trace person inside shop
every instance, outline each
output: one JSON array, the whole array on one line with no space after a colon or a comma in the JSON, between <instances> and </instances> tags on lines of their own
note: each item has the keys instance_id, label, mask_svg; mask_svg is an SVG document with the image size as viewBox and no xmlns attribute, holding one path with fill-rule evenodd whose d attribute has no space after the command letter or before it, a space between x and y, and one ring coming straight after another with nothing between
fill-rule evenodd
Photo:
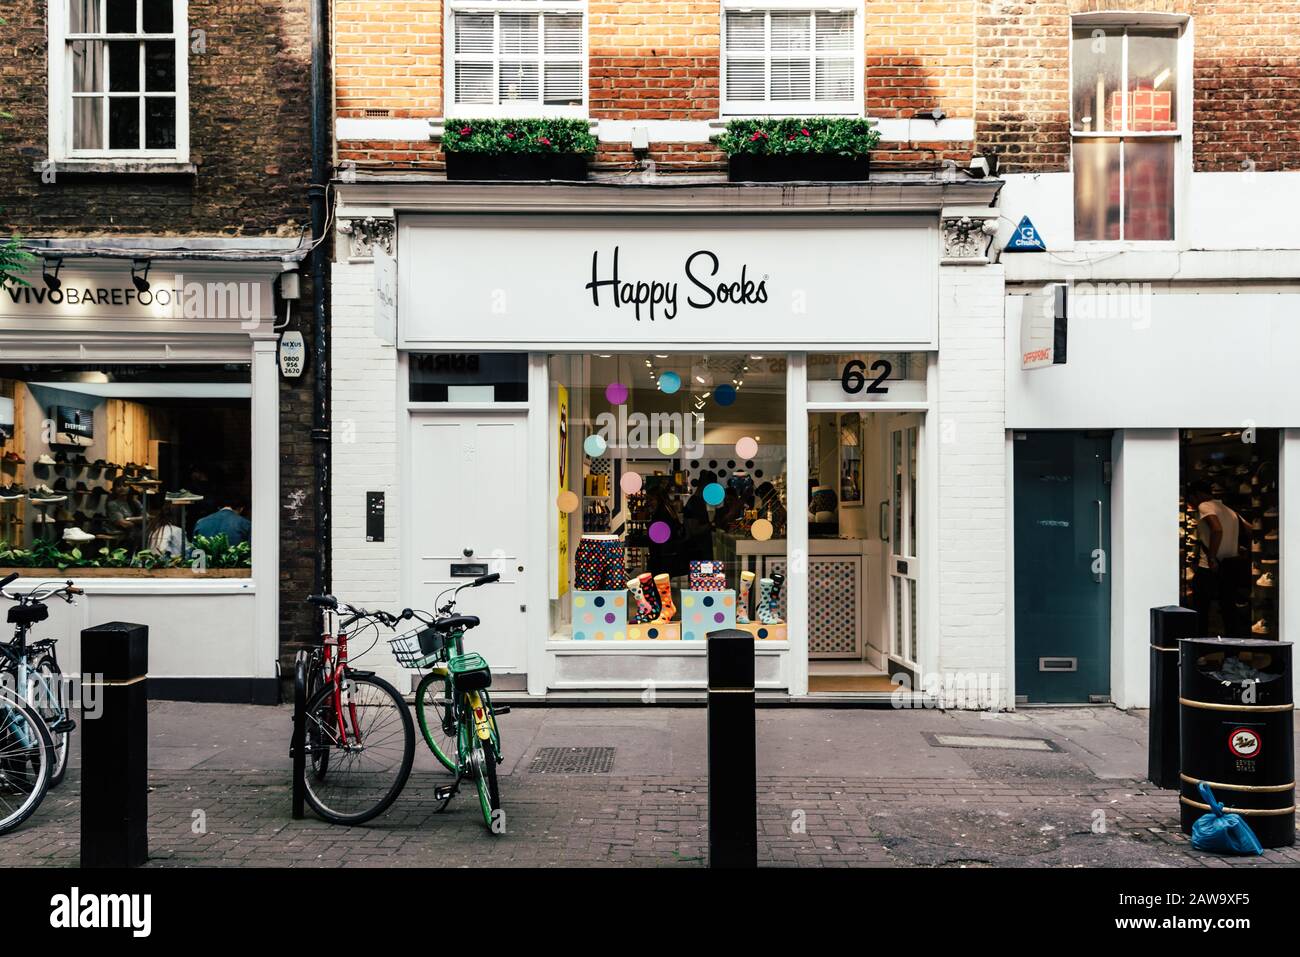
<instances>
[{"instance_id":1,"label":"person inside shop","mask_svg":"<svg viewBox=\"0 0 1300 957\"><path fill-rule=\"evenodd\" d=\"M1210 610L1217 602L1222 622L1222 634L1228 637L1248 637L1248 623L1237 603L1243 600L1243 585L1247 580L1248 564L1239 553L1239 543L1246 539L1242 534L1243 519L1216 496L1209 482L1196 481L1188 489L1188 501L1198 512L1198 560L1193 579L1193 595L1201 634L1210 635Z\"/></svg>"},{"instance_id":2,"label":"person inside shop","mask_svg":"<svg viewBox=\"0 0 1300 957\"><path fill-rule=\"evenodd\" d=\"M656 484L647 489L647 505L650 525L661 521L668 526L670 533L665 542L657 543L652 538L648 549L650 563L655 573L666 573L673 577L686 574L686 558L683 552L683 518L672 495L664 485Z\"/></svg>"},{"instance_id":3,"label":"person inside shop","mask_svg":"<svg viewBox=\"0 0 1300 957\"><path fill-rule=\"evenodd\" d=\"M210 537L220 534L225 535L229 545L234 546L250 540L251 534L251 524L244 514L246 507L242 501L234 501L199 519L194 526L194 535Z\"/></svg>"},{"instance_id":4,"label":"person inside shop","mask_svg":"<svg viewBox=\"0 0 1300 957\"><path fill-rule=\"evenodd\" d=\"M184 538L182 529L176 521L174 507L164 501L154 512L147 531L147 539L149 550L163 557L174 558L182 556L184 548Z\"/></svg>"},{"instance_id":5,"label":"person inside shop","mask_svg":"<svg viewBox=\"0 0 1300 957\"><path fill-rule=\"evenodd\" d=\"M112 483L109 500L105 510L105 518L116 529L125 531L134 528L138 520L142 517L143 510L133 488L129 487L125 478L119 477Z\"/></svg>"},{"instance_id":6,"label":"person inside shop","mask_svg":"<svg viewBox=\"0 0 1300 957\"><path fill-rule=\"evenodd\" d=\"M702 493L706 488L717 481L716 472L706 469L699 473L697 485L685 504L683 511L683 520L684 558L687 563L691 561L710 561L714 560L713 547L714 522Z\"/></svg>"}]
</instances>

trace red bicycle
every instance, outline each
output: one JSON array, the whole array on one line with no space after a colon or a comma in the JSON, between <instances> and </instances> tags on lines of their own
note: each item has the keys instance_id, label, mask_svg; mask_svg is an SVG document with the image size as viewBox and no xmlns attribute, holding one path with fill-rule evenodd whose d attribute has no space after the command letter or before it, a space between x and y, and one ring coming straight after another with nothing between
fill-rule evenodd
<instances>
[{"instance_id":1,"label":"red bicycle","mask_svg":"<svg viewBox=\"0 0 1300 957\"><path fill-rule=\"evenodd\" d=\"M409 777L414 758L415 732L409 709L397 689L371 672L355 669L349 661L348 642L374 628L376 643L381 625L391 630L404 618L382 611L370 611L343 603L331 595L310 596L307 601L323 609L325 621L322 647L313 652L308 666L304 732L305 798L322 818L335 823L357 825L383 813L395 801Z\"/></svg>"}]
</instances>

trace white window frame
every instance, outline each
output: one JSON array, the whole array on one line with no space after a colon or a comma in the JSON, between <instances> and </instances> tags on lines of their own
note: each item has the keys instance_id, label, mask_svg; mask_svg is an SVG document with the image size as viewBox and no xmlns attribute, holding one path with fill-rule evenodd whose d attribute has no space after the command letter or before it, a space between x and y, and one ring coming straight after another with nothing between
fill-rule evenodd
<instances>
[{"instance_id":1,"label":"white window frame","mask_svg":"<svg viewBox=\"0 0 1300 957\"><path fill-rule=\"evenodd\" d=\"M188 62L189 34L187 0L173 0L173 35L176 46L176 111L175 148L168 150L81 150L73 149L72 69L74 59L67 54L69 43L82 39L103 40L105 35L70 34L69 0L50 0L48 7L48 129L50 158L55 161L91 161L137 165L143 163L189 163L189 107ZM114 40L148 40L158 35L138 33L111 35ZM143 90L137 94L142 100L147 94ZM142 14L137 2L137 18Z\"/></svg>"},{"instance_id":2,"label":"white window frame","mask_svg":"<svg viewBox=\"0 0 1300 957\"><path fill-rule=\"evenodd\" d=\"M863 0L846 0L840 3L833 0L722 0L720 22L720 67L719 110L721 119L754 118L785 116L837 116L860 117L864 115L865 58L865 13ZM738 101L731 103L726 99L727 81L727 14L734 12L758 13L789 12L850 12L854 18L853 41L853 96L848 100L819 103L812 101ZM763 53L770 65L770 50Z\"/></svg>"},{"instance_id":3,"label":"white window frame","mask_svg":"<svg viewBox=\"0 0 1300 957\"><path fill-rule=\"evenodd\" d=\"M1068 78L1071 182L1070 193L1071 243L1080 248L1155 250L1178 248L1187 215L1188 180L1192 166L1193 54L1193 34L1191 18L1178 14L1146 13L1100 13L1072 16L1070 24L1070 58ZM1074 129L1074 97L1073 36L1075 29L1090 27L1112 29L1159 29L1177 32L1177 130L1153 132L1078 131ZM1074 199L1074 147L1077 140L1097 138L1127 140L1150 139L1171 139L1176 141L1174 152L1173 238L1167 240L1097 239L1074 239L1077 232L1077 212ZM1126 38L1123 50L1121 68L1125 93L1128 85L1128 47ZM1126 96L1121 96L1123 127L1128 125ZM1123 229L1125 193L1121 187L1120 223ZM1120 178L1124 177L1124 152L1121 147Z\"/></svg>"},{"instance_id":4,"label":"white window frame","mask_svg":"<svg viewBox=\"0 0 1300 957\"><path fill-rule=\"evenodd\" d=\"M447 0L444 4L444 55L446 66L444 73L444 116L459 118L587 118L589 109L590 57L588 0ZM540 103L478 104L461 104L456 101L456 61L454 17L458 13L500 14L517 12L545 14L577 14L582 17L583 53L581 105L563 106ZM545 54L539 53L534 57L512 54L514 58L544 60ZM501 54L493 54L493 63L499 63ZM499 96L494 70L494 95ZM483 54L466 59L482 60Z\"/></svg>"}]
</instances>

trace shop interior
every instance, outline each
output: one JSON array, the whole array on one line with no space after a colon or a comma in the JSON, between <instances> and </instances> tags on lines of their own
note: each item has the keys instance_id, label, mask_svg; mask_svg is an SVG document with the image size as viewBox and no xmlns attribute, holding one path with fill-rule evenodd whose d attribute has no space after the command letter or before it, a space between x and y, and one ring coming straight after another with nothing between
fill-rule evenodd
<instances>
[{"instance_id":1,"label":"shop interior","mask_svg":"<svg viewBox=\"0 0 1300 957\"><path fill-rule=\"evenodd\" d=\"M920 425L918 413L854 412L812 412L809 417L809 693L894 692L893 674L913 671L917 653L917 461Z\"/></svg>"},{"instance_id":2,"label":"shop interior","mask_svg":"<svg viewBox=\"0 0 1300 957\"><path fill-rule=\"evenodd\" d=\"M577 640L702 640L709 630L733 626L751 631L757 640L785 640L784 589L786 542L786 359L756 354L555 355L550 361L560 520L561 596L552 603L552 635Z\"/></svg>"},{"instance_id":3,"label":"shop interior","mask_svg":"<svg viewBox=\"0 0 1300 957\"><path fill-rule=\"evenodd\" d=\"M1183 606L1196 609L1200 618L1199 634L1249 638L1279 638L1277 622L1281 587L1279 557L1279 432L1275 429L1239 429L1184 429L1180 434L1180 592ZM1220 545L1212 560L1213 524L1206 520L1211 513L1217 518Z\"/></svg>"},{"instance_id":4,"label":"shop interior","mask_svg":"<svg viewBox=\"0 0 1300 957\"><path fill-rule=\"evenodd\" d=\"M55 549L80 561L154 569L190 564L195 536L222 531L231 550L220 557L231 568L248 564L251 428L249 367L245 364L166 366L0 366L0 543L12 564L38 564Z\"/></svg>"}]
</instances>

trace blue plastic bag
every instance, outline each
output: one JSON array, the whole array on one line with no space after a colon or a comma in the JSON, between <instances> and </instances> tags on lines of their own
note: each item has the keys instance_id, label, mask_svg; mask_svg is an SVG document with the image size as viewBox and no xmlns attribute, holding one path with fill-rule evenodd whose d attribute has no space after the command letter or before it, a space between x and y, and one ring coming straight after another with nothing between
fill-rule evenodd
<instances>
[{"instance_id":1,"label":"blue plastic bag","mask_svg":"<svg viewBox=\"0 0 1300 957\"><path fill-rule=\"evenodd\" d=\"M1225 812L1222 804L1218 802L1206 781L1198 784L1199 793L1212 810L1199 818L1193 824L1191 842L1194 849L1214 853L1244 855L1262 855L1263 849L1258 839L1244 819L1238 814Z\"/></svg>"}]
</instances>

